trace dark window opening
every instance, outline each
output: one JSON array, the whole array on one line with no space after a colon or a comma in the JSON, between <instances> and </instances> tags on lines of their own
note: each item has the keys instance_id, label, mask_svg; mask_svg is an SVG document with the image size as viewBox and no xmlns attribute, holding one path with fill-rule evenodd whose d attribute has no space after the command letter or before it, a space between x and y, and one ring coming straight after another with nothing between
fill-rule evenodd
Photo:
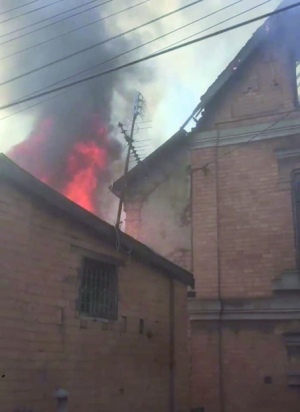
<instances>
[{"instance_id":1,"label":"dark window opening","mask_svg":"<svg viewBox=\"0 0 300 412\"><path fill-rule=\"evenodd\" d=\"M300 358L300 345L298 344L294 344L296 345L287 345L287 352L289 357L292 358Z\"/></svg>"},{"instance_id":2,"label":"dark window opening","mask_svg":"<svg viewBox=\"0 0 300 412\"><path fill-rule=\"evenodd\" d=\"M273 380L271 376L265 376L264 379L264 383L267 384L272 384L273 382Z\"/></svg>"},{"instance_id":3,"label":"dark window opening","mask_svg":"<svg viewBox=\"0 0 300 412\"><path fill-rule=\"evenodd\" d=\"M83 264L82 277L80 295L80 313L85 316L110 320L116 320L118 312L118 294L117 269L116 265L104 263L93 259L85 258Z\"/></svg>"},{"instance_id":4,"label":"dark window opening","mask_svg":"<svg viewBox=\"0 0 300 412\"><path fill-rule=\"evenodd\" d=\"M139 324L139 332L140 334L144 334L144 320L142 319L140 319Z\"/></svg>"},{"instance_id":5,"label":"dark window opening","mask_svg":"<svg viewBox=\"0 0 300 412\"><path fill-rule=\"evenodd\" d=\"M294 331L296 332L289 332L284 334L283 336L287 351L288 357L291 358L300 358L300 332Z\"/></svg>"}]
</instances>

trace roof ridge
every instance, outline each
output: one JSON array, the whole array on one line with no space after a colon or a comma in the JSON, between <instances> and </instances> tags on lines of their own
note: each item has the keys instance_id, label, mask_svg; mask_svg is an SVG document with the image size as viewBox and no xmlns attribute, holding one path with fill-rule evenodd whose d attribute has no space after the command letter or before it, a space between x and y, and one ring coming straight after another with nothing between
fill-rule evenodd
<instances>
[{"instance_id":1,"label":"roof ridge","mask_svg":"<svg viewBox=\"0 0 300 412\"><path fill-rule=\"evenodd\" d=\"M116 229L114 226L86 210L70 200L60 193L50 187L19 166L3 153L0 153L0 177L3 176L16 184L59 210L63 213L82 224L100 236L104 236L110 244L115 244ZM146 263L158 268L169 276L189 286L194 286L194 279L192 273L180 267L159 254L146 245L135 239L123 232L119 231L119 234L122 246L129 250L139 259Z\"/></svg>"},{"instance_id":2,"label":"roof ridge","mask_svg":"<svg viewBox=\"0 0 300 412\"><path fill-rule=\"evenodd\" d=\"M161 148L177 134L181 131L185 131L184 128L195 115L204 109L207 104L213 99L218 92L231 78L235 74L234 66L234 62L238 63L238 67L244 63L260 41L262 41L259 34L268 34L264 29L265 25L272 19L273 19L279 16L272 16L267 19L254 31L252 35L225 68L221 72L214 82L209 86L204 94L200 97L200 101L192 113L177 132L163 144L142 161L144 162L149 160L151 156L155 157ZM279 9L290 4L293 4L295 0L283 0L275 9ZM114 186L119 186L123 180L123 175L115 182ZM138 166L136 166L129 172L132 176L138 171Z\"/></svg>"}]
</instances>

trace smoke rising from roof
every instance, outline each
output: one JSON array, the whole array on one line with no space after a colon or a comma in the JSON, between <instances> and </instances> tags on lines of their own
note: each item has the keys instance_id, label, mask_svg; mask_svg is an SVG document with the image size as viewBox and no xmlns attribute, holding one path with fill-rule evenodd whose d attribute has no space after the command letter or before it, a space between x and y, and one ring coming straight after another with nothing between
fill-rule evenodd
<instances>
[{"instance_id":1,"label":"smoke rising from roof","mask_svg":"<svg viewBox=\"0 0 300 412\"><path fill-rule=\"evenodd\" d=\"M102 195L98 197L99 207L97 211L103 217L110 218L103 209L108 195L107 190L112 181L114 162L121 159L121 144L113 137L115 133L111 121L115 93L129 104L133 105L134 85L153 81L154 71L144 67L142 71L138 66L123 73L118 73L88 82L68 90L31 109L32 125L25 142L21 143L10 151L9 155L27 170L48 183L60 192L69 181L67 170L68 158L77 144L81 142L95 142L106 150L108 159L106 170L99 171L98 180L98 190ZM111 37L110 25L115 23L111 18L42 45L3 61L4 65L1 75L2 81L28 71L36 67ZM142 42L136 32L134 37L122 38L70 59L51 67L4 86L4 94L9 101L20 98L116 55L132 47L131 43ZM110 3L69 19L45 29L11 42L5 45L3 55L10 54L23 48L56 36L86 23L103 17L127 6L126 2L115 0ZM54 5L12 20L3 24L1 35L14 30L25 27L74 7L74 2L64 0ZM5 19L19 15L40 5L46 5L46 1L42 1L6 14ZM41 27L74 13L70 12L39 24ZM15 33L10 37L15 37L40 26L35 25L30 28ZM1 13L10 7L1 2L0 7ZM76 0L76 6L87 3L87 0ZM7 36L0 39L0 43L11 38ZM28 0L22 0L18 3L26 4ZM102 128L107 129L104 134ZM98 1L94 4L102 4ZM86 10L86 6L80 10Z\"/></svg>"},{"instance_id":2,"label":"smoke rising from roof","mask_svg":"<svg viewBox=\"0 0 300 412\"><path fill-rule=\"evenodd\" d=\"M108 124L110 136L117 136L117 128L111 128L126 117L131 118L133 93L137 89L142 92L147 101L147 109L146 120L152 120L152 129L140 131L142 138L151 138L149 151L175 133L197 104L201 96L261 23L258 23L176 52L110 76L71 89L58 97L24 112L10 117L0 123L0 150L6 151L12 144L22 140L34 129L37 119L46 117L47 113L65 113L61 118L73 119L61 122L58 129L62 134L62 124L69 130L77 130L82 123L82 116L76 116L80 111L90 113L90 108L98 107L95 98L101 90L101 101L106 103L98 115L110 119ZM207 14L231 4L235 0L211 0L203 2L169 18L76 57L41 71L1 88L0 103L4 104L24 96L65 77L127 50ZM63 56L84 47L86 43L94 43L105 37L110 37L183 5L187 4L186 0L153 0L130 11L85 28L14 57L1 61L0 68L0 78L4 80ZM2 46L0 52L1 57L60 34L139 2L139 0L115 0L108 4L77 16L51 27ZM262 0L253 0L250 6L248 1L244 0L237 5L197 24L185 29L99 68L100 70L144 56L198 31L205 29L254 5L261 4ZM0 35L32 23L80 4L89 0L64 0L55 5L4 24L0 24ZM218 27L220 29L227 26L275 9L281 0L272 0L268 4ZM26 11L48 3L54 0L41 0L31 5L17 10L10 16L16 16ZM1 112L0 117L7 117L36 103L35 101ZM0 5L0 12L13 6L13 1L2 1ZM42 26L60 18L58 17L41 24ZM8 18L8 14L0 16L0 20ZM0 38L0 43L10 37ZM81 9L93 6L92 4Z\"/></svg>"}]
</instances>

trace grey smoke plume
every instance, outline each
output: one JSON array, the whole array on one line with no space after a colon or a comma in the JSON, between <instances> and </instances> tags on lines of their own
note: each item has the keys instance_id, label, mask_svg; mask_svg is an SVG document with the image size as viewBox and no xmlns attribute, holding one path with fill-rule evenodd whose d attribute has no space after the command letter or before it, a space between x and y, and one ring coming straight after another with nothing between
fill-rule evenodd
<instances>
[{"instance_id":1,"label":"grey smoke plume","mask_svg":"<svg viewBox=\"0 0 300 412\"><path fill-rule=\"evenodd\" d=\"M135 67L70 90L66 94L20 114L0 122L0 150L7 151L11 145L7 140L20 141L33 130L40 120L54 113L57 133L60 137L53 138L53 145L62 151L66 140L66 146L69 140L63 138L65 130L71 135L85 127L83 120L83 113L89 113L100 107L98 115L102 117L109 128L109 136L117 136L116 128L112 129L119 121L131 116L133 93L136 88L143 93L147 102L146 120L152 120L152 129L141 131L138 136L144 139L150 137L152 149L174 134L198 103L199 98L222 71L261 23L258 23L195 45ZM231 4L235 0L210 0L203 2L169 18L88 52L1 88L0 103L4 104L24 96L58 80L142 43L183 25L188 22ZM153 0L131 11L84 29L13 58L0 61L0 78L4 80L77 50L90 42L94 43L105 37L112 36L186 4L186 0ZM139 2L139 0L115 0L108 5L65 21L50 28L1 46L0 52L1 57L74 28L92 20ZM235 15L252 6L260 4L262 0L244 1L223 12L128 55L98 68L100 70L146 55ZM84 0L64 0L58 4L22 18L0 25L0 35L80 4ZM279 5L280 0L273 0L258 9L218 26L219 29L272 10ZM24 1L2 0L0 4L0 12ZM54 0L41 0L27 7L16 11L14 16L26 11ZM34 101L1 113L1 117L9 115L34 103ZM1 15L0 20L7 18L7 15ZM8 38L0 38L0 43Z\"/></svg>"},{"instance_id":2,"label":"grey smoke plume","mask_svg":"<svg viewBox=\"0 0 300 412\"><path fill-rule=\"evenodd\" d=\"M41 178L46 177L47 182L57 190L62 190L72 177L68 173L68 158L77 142L95 142L99 147L103 147L108 152L108 166L98 174L97 212L104 218L112 218L106 214L107 187L111 184L114 163L121 158L121 144L112 136L116 135L111 120L115 95L119 96L131 107L136 84L150 82L153 78L154 72L143 65L143 71L138 67L91 81L71 89L31 109L35 119L32 130L26 140L10 151L11 157L27 170ZM90 51L28 76L4 86L4 93L7 102L18 99L114 56L142 41L138 33L129 38L125 37L108 43ZM116 21L114 17L62 37L5 60L1 72L3 81L28 71L36 67L111 37L111 31ZM97 8L32 34L13 41L3 46L2 56L51 38L126 7L128 2L115 0L105 6ZM1 35L26 26L86 2L88 0L65 0L52 6L2 24ZM42 1L1 16L2 20L19 15L47 3ZM67 16L67 13L39 24L42 26ZM4 5L1 1L0 13L14 6L9 2ZM28 29L10 35L14 37L40 26L35 25ZM100 127L106 127L108 137L98 133ZM45 133L45 121L51 121ZM97 71L110 67L110 65L103 65ZM21 0L18 4L26 4L29 0ZM76 11L82 11L95 4L92 4ZM0 43L11 37L7 36L0 39ZM142 12L141 5L135 12ZM89 73L94 73L95 69Z\"/></svg>"}]
</instances>

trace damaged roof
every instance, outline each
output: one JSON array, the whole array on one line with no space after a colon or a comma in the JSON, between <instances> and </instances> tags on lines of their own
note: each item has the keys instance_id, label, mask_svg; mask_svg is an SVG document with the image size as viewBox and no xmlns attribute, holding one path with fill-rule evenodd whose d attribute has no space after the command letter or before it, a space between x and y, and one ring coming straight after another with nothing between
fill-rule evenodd
<instances>
[{"instance_id":1,"label":"damaged roof","mask_svg":"<svg viewBox=\"0 0 300 412\"><path fill-rule=\"evenodd\" d=\"M115 246L116 238L116 228L103 220L94 215L68 199L45 184L20 167L3 154L0 154L0 180L4 179L11 182L22 190L24 190L33 196L42 200L65 216L69 217L82 224L87 228L91 230L97 235L102 236L106 242ZM118 237L122 246L131 251L132 255L144 263L152 267L159 269L169 277L179 281L188 286L194 287L194 278L192 274L184 269L176 265L167 259L161 256L145 245L119 230Z\"/></svg>"},{"instance_id":2,"label":"damaged roof","mask_svg":"<svg viewBox=\"0 0 300 412\"><path fill-rule=\"evenodd\" d=\"M178 132L152 153L139 165L135 166L129 173L128 178L128 184L132 183L137 174L141 172L144 164L148 166L157 162L162 158L161 153L165 154L175 143L179 144L181 139L186 139L188 133L183 129L190 121L194 117L206 108L222 89L233 77L237 71L248 59L251 54L257 47L268 35L268 25L277 18L282 15L280 14L268 18L254 33L250 39L218 77L214 83L209 87L205 94L201 96L200 101L192 113L182 126ZM123 176L113 184L113 192L119 197L121 189L123 186L124 180ZM296 2L293 0L285 0L279 4L278 9L289 6ZM201 125L201 117L198 123L198 129Z\"/></svg>"},{"instance_id":3,"label":"damaged roof","mask_svg":"<svg viewBox=\"0 0 300 412\"><path fill-rule=\"evenodd\" d=\"M128 180L128 183L130 183L138 176L142 176L147 177L147 171L151 169L157 161L164 160L169 153L170 149L174 147L177 144L184 144L188 134L184 129L180 129L180 130L164 143L160 146L145 159L130 170L127 176ZM124 182L124 178L122 175L113 185L112 189L113 193L119 197L121 193L123 186Z\"/></svg>"},{"instance_id":4,"label":"damaged roof","mask_svg":"<svg viewBox=\"0 0 300 412\"><path fill-rule=\"evenodd\" d=\"M272 27L274 21L278 20L283 14L277 14L277 15L269 17L253 34L252 36L245 45L217 78L213 84L208 88L205 94L201 96L200 101L189 118L185 122L182 126L183 129L193 117L198 114L207 107L220 91L233 77L237 71L247 60L260 43L267 38ZM293 0L283 0L277 8L277 10L293 5L296 2Z\"/></svg>"}]
</instances>

